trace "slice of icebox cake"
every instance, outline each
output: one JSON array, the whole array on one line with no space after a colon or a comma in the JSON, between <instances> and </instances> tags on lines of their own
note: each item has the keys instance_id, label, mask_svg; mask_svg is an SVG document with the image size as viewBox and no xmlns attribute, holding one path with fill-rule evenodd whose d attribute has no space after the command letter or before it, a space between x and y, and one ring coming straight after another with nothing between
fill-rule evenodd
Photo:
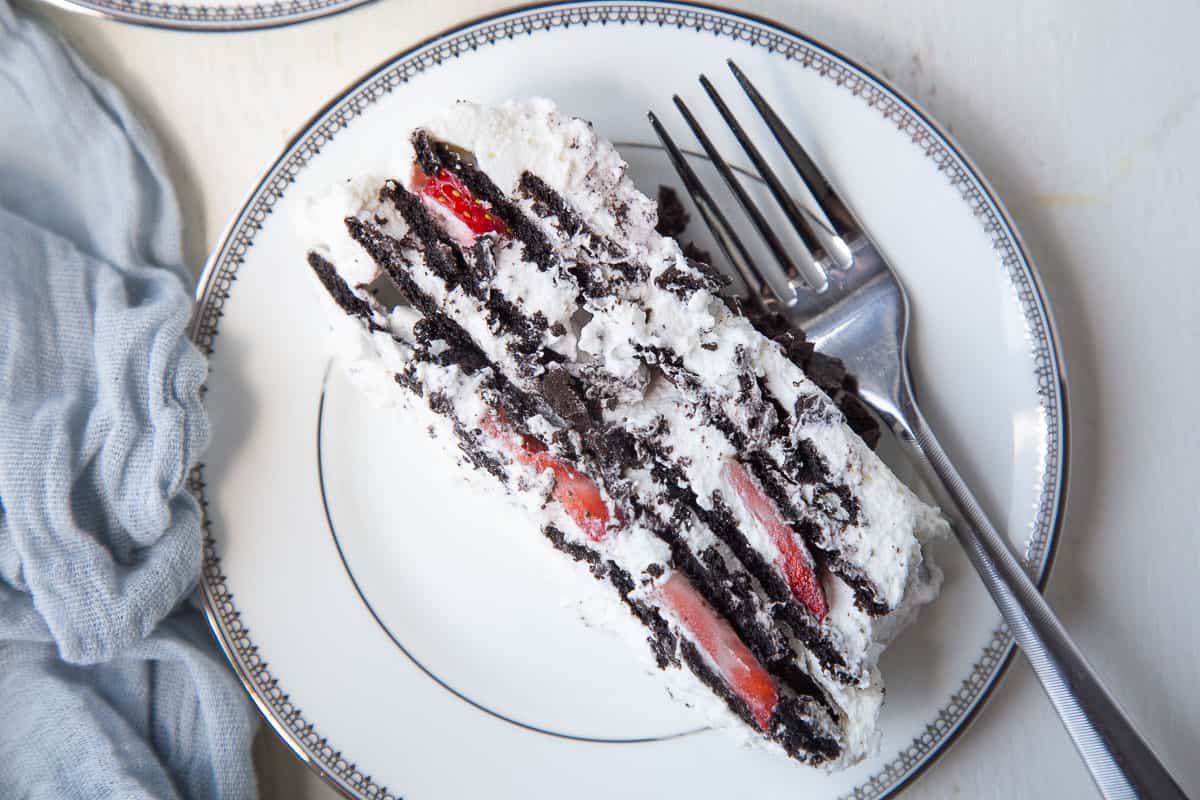
<instances>
[{"instance_id":1,"label":"slice of icebox cake","mask_svg":"<svg viewBox=\"0 0 1200 800\"><path fill-rule=\"evenodd\" d=\"M725 281L712 267L686 257L676 240L656 233L657 205L633 187L620 154L586 122L563 114L549 100L535 99L491 107L459 102L400 141L394 174L355 177L310 203L308 262L355 372L374 376L359 383L407 396L408 413L434 428L466 467L488 474L526 507L549 544L588 567L643 625L654 660L683 697L709 696L731 727L802 762L835 770L857 762L874 749L884 690L877 663L882 648L937 592L941 575L924 554L925 543L946 531L944 519L898 480L859 435L876 436L836 362L822 357L776 321L750 318L718 294Z\"/></svg>"}]
</instances>

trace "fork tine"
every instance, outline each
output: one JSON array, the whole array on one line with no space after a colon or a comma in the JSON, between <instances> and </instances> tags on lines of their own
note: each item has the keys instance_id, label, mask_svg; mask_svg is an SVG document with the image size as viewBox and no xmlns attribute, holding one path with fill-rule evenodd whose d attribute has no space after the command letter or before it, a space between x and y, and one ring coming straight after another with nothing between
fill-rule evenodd
<instances>
[{"instance_id":1,"label":"fork tine","mask_svg":"<svg viewBox=\"0 0 1200 800\"><path fill-rule=\"evenodd\" d=\"M821 261L828 256L823 245L818 239L809 220L810 212L797 206L775 172L752 141L707 76L701 75L700 83L754 165L759 174L766 182L771 192L812 257L813 274L804 276L812 283L819 283L826 279ZM831 238L837 235L824 224L813 218Z\"/></svg>"},{"instance_id":2,"label":"fork tine","mask_svg":"<svg viewBox=\"0 0 1200 800\"><path fill-rule=\"evenodd\" d=\"M799 270L788 254L786 249L753 201L746 192L729 165L717 150L679 95L674 95L672 100L703 149L752 222L786 276L792 297L778 297L786 305L794 304L797 288L797 281L801 280ZM751 261L750 266L760 274L760 279L769 286L770 284ZM818 291L824 287L815 286Z\"/></svg>"},{"instance_id":3,"label":"fork tine","mask_svg":"<svg viewBox=\"0 0 1200 800\"><path fill-rule=\"evenodd\" d=\"M838 249L845 249L841 254L834 254L841 266L848 267L852 261L851 249L846 243L846 239L854 239L862 234L861 229L843 201L831 184L789 129L731 58L726 63L752 103L762 116L791 163L803 179L819 205L833 225L836 235L835 239Z\"/></svg>"},{"instance_id":4,"label":"fork tine","mask_svg":"<svg viewBox=\"0 0 1200 800\"><path fill-rule=\"evenodd\" d=\"M754 301L766 310L770 310L777 301L769 285L758 273L743 243L707 191L682 153L653 112L648 112L648 118L658 137L662 143L674 168L708 228L725 256L735 267L745 282Z\"/></svg>"}]
</instances>

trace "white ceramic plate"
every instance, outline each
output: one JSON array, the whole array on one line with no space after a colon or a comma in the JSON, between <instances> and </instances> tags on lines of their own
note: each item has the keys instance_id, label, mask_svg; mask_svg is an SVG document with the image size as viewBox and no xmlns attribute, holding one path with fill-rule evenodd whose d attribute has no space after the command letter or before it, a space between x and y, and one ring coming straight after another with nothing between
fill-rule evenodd
<instances>
[{"instance_id":1,"label":"white ceramic plate","mask_svg":"<svg viewBox=\"0 0 1200 800\"><path fill-rule=\"evenodd\" d=\"M291 144L248 199L207 266L193 336L212 358L207 401L216 432L207 459L192 481L208 512L203 587L218 638L270 723L303 759L354 798L738 796L875 799L896 793L943 751L979 707L1010 659L1011 643L991 602L952 541L936 550L947 576L942 596L883 658L888 690L882 753L849 771L831 776L738 745L674 702L612 633L578 619L589 595L607 589L551 549L513 507L463 486L457 468L416 423L372 407L350 387L328 353L326 323L303 258L308 242L300 228L306 197L350 176L380 171L401 132L457 97L488 101L537 94L549 96L617 142L652 143L644 112L653 107L685 138L668 100L678 90L713 123L695 79L704 70L737 99L723 60L733 56L777 106L829 171L902 273L915 305L914 366L926 411L968 480L1040 580L1046 576L1061 510L1066 466L1065 396L1048 308L1015 233L987 186L943 133L881 80L818 44L761 20L689 6L654 4L580 4L523 10L472 24L406 52L335 99ZM653 147L624 146L634 179L647 191L672 180L665 158Z\"/></svg>"},{"instance_id":2,"label":"white ceramic plate","mask_svg":"<svg viewBox=\"0 0 1200 800\"><path fill-rule=\"evenodd\" d=\"M192 31L231 31L277 27L318 18L350 9L374 0L50 0L46 1L68 9L147 26Z\"/></svg>"}]
</instances>

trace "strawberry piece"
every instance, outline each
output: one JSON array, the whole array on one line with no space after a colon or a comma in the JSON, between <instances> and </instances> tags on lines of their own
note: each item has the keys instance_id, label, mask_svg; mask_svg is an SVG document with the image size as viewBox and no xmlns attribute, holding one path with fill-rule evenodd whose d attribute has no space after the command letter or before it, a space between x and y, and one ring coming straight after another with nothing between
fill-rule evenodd
<instances>
[{"instance_id":1,"label":"strawberry piece","mask_svg":"<svg viewBox=\"0 0 1200 800\"><path fill-rule=\"evenodd\" d=\"M492 232L506 237L510 230L504 222L492 214L488 206L478 200L458 177L445 170L439 171L437 175L431 177L418 170L414 170L414 185L417 191L448 209L453 215L461 221L477 236Z\"/></svg>"},{"instance_id":2,"label":"strawberry piece","mask_svg":"<svg viewBox=\"0 0 1200 800\"><path fill-rule=\"evenodd\" d=\"M607 532L609 512L598 487L594 482L564 462L545 451L531 453L526 462L520 453L516 458L523 463L530 463L540 472L550 468L555 476L555 484L552 495L588 537L597 542L603 540ZM530 437L524 437L527 443Z\"/></svg>"},{"instance_id":3,"label":"strawberry piece","mask_svg":"<svg viewBox=\"0 0 1200 800\"><path fill-rule=\"evenodd\" d=\"M782 570L794 597L801 603L820 621L828 614L825 596L815 570L815 564L809 552L794 530L783 520L775 504L764 492L747 470L736 460L728 459L723 468L723 477L733 488L750 513L767 532L779 552L779 560L777 564Z\"/></svg>"},{"instance_id":4,"label":"strawberry piece","mask_svg":"<svg viewBox=\"0 0 1200 800\"><path fill-rule=\"evenodd\" d=\"M778 692L774 681L728 623L701 596L682 573L674 571L658 589L660 597L674 613L695 644L704 652L715 665L721 677L738 697L746 703L753 718L761 730L766 731L778 702Z\"/></svg>"},{"instance_id":5,"label":"strawberry piece","mask_svg":"<svg viewBox=\"0 0 1200 800\"><path fill-rule=\"evenodd\" d=\"M517 454L524 451L524 444L522 440L529 437L523 437L510 428L506 413L502 410L488 412L481 421L480 425L483 431L492 439L497 442L504 451L515 458ZM545 450L545 446L533 439L539 448Z\"/></svg>"},{"instance_id":6,"label":"strawberry piece","mask_svg":"<svg viewBox=\"0 0 1200 800\"><path fill-rule=\"evenodd\" d=\"M532 466L540 473L548 469L553 472L555 480L552 497L561 504L566 512L587 536L594 541L602 541L606 536L610 514L599 488L593 481L565 462L551 454L543 443L531 436L518 434L507 427L500 413L486 417L482 424L484 431L495 440L520 464Z\"/></svg>"}]
</instances>

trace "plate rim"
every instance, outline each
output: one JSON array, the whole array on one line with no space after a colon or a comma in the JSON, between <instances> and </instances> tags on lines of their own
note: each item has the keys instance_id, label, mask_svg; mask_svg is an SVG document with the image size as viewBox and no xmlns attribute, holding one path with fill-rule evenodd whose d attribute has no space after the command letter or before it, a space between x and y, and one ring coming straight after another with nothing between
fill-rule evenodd
<instances>
[{"instance_id":1,"label":"plate rim","mask_svg":"<svg viewBox=\"0 0 1200 800\"><path fill-rule=\"evenodd\" d=\"M1044 367L1057 402L1057 478L1054 485L1040 572L1033 580L1040 592L1045 590L1056 562L1068 503L1070 476L1070 396L1061 340L1043 280L1015 222L989 182L952 135L908 95L876 71L831 46L784 23L751 12L696 0L548 0L515 4L464 20L393 54L364 71L302 123L254 184L219 236L196 282L196 308L186 331L190 339L208 355L213 345L198 340L205 317L203 312L215 272L224 259L234 233L243 225L254 201L295 148L326 115L387 68L443 40L450 39L470 29L510 17L559 8L631 9L638 8L679 9L743 20L792 38L847 64L898 100L903 109L932 131L979 189L1000 224L1000 235L1011 242L1017 258L1017 266L1029 281L1031 301L1044 327L1048 364ZM200 588L206 617L224 653L250 697L273 731L306 766L341 795L352 800L361 798L313 757L257 689L253 676L248 675L223 626L215 606L218 601L206 580L212 567L223 585L208 518L203 512L204 544ZM893 800L936 766L973 723L1009 673L1018 648L1003 622L992 632L973 668L994 655L990 680L971 700L971 705L953 722L953 729L876 800ZM201 463L189 475L188 488L207 512ZM892 765L890 761L864 781L874 784ZM370 782L351 762L343 761L349 772ZM393 797L386 789L371 782L381 797ZM375 0L353 0L344 11ZM1031 567L1027 552L1019 557L1028 572ZM47 0L55 4L73 5L74 0Z\"/></svg>"},{"instance_id":2,"label":"plate rim","mask_svg":"<svg viewBox=\"0 0 1200 800\"><path fill-rule=\"evenodd\" d=\"M279 28L337 15L377 2L373 0L257 0L253 2L224 3L208 0L193 11L185 11L181 5L164 0L41 0L46 4L78 14L137 26L184 33L232 33ZM139 6L163 7L160 13L139 12ZM270 7L285 5L300 7L294 10L275 12Z\"/></svg>"}]
</instances>

